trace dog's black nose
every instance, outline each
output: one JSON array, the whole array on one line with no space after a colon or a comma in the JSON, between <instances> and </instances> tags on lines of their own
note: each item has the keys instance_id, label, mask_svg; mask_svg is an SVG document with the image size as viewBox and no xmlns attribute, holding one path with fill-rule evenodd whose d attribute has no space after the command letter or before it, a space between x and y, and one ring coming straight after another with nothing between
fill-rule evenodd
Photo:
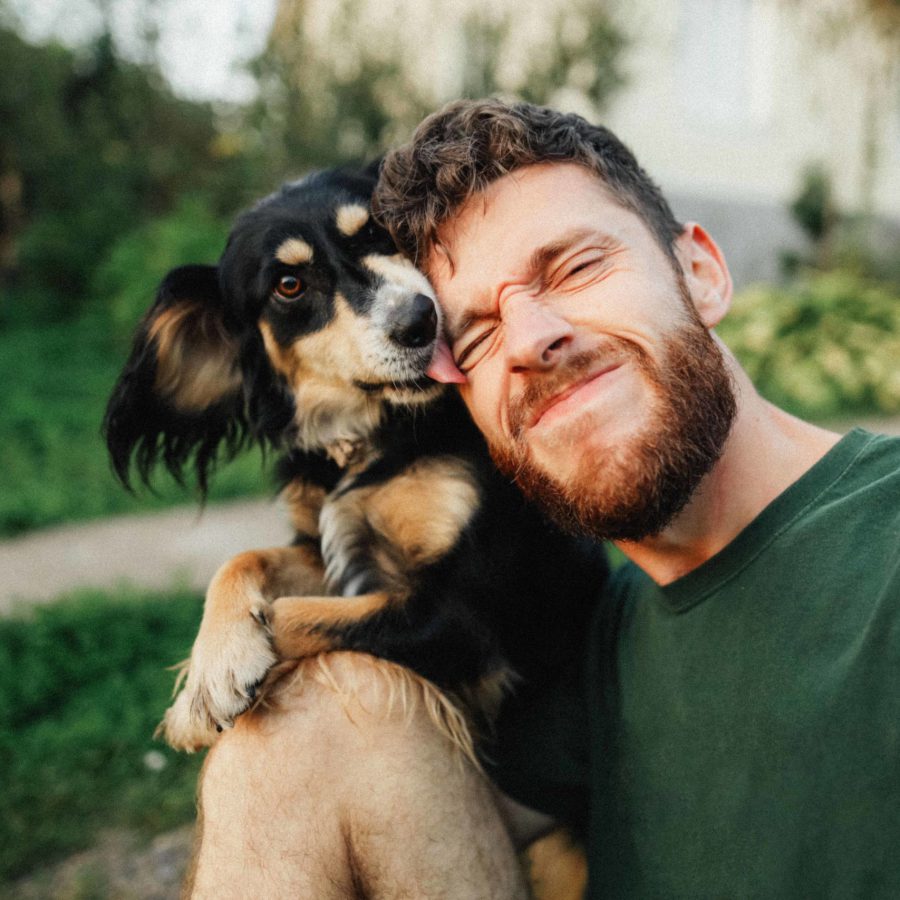
<instances>
[{"instance_id":1,"label":"dog's black nose","mask_svg":"<svg viewBox=\"0 0 900 900\"><path fill-rule=\"evenodd\" d=\"M416 294L409 303L394 316L391 324L390 339L401 346L409 348L418 348L428 345L435 339L437 331L437 314L434 302L428 295Z\"/></svg>"}]
</instances>

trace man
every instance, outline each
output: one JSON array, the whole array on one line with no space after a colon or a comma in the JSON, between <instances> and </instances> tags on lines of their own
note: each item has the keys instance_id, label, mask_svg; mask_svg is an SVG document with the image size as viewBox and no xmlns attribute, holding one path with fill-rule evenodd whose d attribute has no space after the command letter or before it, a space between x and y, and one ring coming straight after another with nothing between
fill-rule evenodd
<instances>
[{"instance_id":1,"label":"man","mask_svg":"<svg viewBox=\"0 0 900 900\"><path fill-rule=\"evenodd\" d=\"M388 156L376 204L402 249L429 273L445 310L449 350L435 362L434 376L456 381L498 464L564 523L617 544L631 561L619 571L568 677L539 702L505 711L494 756L496 781L516 802L496 805L475 773L457 765L423 720L404 727L365 688L354 726L324 688L295 689L277 715L237 728L212 752L202 792L207 822L195 880L199 895L240 875L242 896L513 897L524 891L503 826L521 844L556 820L586 827L591 897L900 897L900 755L900 442L856 432L844 438L800 421L764 402L712 330L728 309L732 286L722 254L700 225L681 225L628 151L606 130L546 109L488 101L456 103L422 123L410 145ZM365 675L366 662L345 655L338 676L348 691ZM267 771L288 769L287 786L273 792Z\"/></svg>"}]
</instances>

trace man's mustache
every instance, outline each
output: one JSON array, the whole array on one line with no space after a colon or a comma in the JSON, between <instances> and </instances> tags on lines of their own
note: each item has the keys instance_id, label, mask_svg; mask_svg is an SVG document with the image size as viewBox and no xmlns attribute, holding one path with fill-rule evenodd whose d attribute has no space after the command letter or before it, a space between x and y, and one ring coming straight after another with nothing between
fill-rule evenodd
<instances>
[{"instance_id":1,"label":"man's mustache","mask_svg":"<svg viewBox=\"0 0 900 900\"><path fill-rule=\"evenodd\" d=\"M624 359L637 357L643 359L642 351L626 340L608 339L593 349L575 354L547 375L530 377L522 393L510 403L509 414L510 431L513 439L518 440L529 423L534 420L536 412L547 406L554 398L582 379L592 370L599 371L613 363Z\"/></svg>"}]
</instances>

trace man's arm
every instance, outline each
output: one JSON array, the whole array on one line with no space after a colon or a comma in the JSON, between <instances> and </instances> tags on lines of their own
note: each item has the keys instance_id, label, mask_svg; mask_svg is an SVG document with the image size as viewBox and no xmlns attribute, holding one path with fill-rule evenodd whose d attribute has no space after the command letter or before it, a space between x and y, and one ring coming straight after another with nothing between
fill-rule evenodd
<instances>
[{"instance_id":1,"label":"man's arm","mask_svg":"<svg viewBox=\"0 0 900 900\"><path fill-rule=\"evenodd\" d=\"M319 658L301 664L302 677L287 678L267 708L243 714L209 752L200 790L201 826L192 874L184 894L196 900L256 897L337 900L356 895L370 898L441 897L450 900L523 900L528 895L523 872L485 779L435 727L420 702L410 711L390 699L395 696L377 659L345 652L328 656L329 679L318 681Z\"/></svg>"}]
</instances>

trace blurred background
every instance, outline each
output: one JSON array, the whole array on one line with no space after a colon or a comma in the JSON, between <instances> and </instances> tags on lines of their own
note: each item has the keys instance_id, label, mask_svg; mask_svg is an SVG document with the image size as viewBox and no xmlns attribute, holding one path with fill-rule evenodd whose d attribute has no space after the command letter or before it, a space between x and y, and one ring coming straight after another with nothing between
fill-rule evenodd
<instances>
[{"instance_id":1,"label":"blurred background","mask_svg":"<svg viewBox=\"0 0 900 900\"><path fill-rule=\"evenodd\" d=\"M137 322L167 270L179 264L216 261L234 212L313 167L370 159L408 135L421 116L453 97L499 94L575 110L616 130L670 197L678 217L701 221L725 249L738 289L734 310L720 330L766 396L798 414L845 429L858 422L897 434L900 425L900 0L495 0L34 0L0 0L0 575L0 897L175 897L189 837L197 759L174 754L150 738L174 677L162 669L187 655L200 613L200 588L216 565L238 549L287 538L257 454L220 468L208 510L198 524L192 491L160 478L153 491L131 497L112 479L98 433L103 409Z\"/></svg>"}]
</instances>

